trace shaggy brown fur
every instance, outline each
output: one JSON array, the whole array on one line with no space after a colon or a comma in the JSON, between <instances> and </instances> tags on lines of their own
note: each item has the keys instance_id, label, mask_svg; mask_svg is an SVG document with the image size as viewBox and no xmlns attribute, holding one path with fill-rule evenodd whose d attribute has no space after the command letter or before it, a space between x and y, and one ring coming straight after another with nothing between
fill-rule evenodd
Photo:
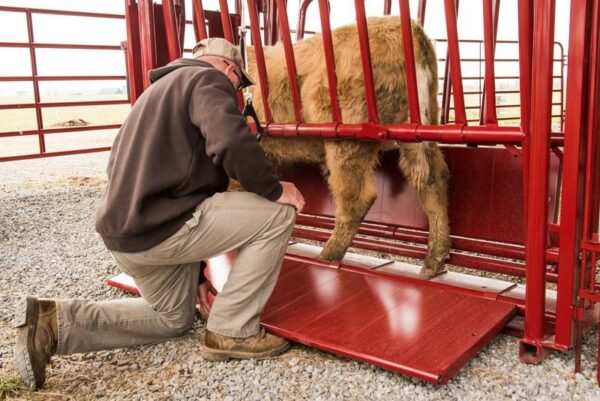
<instances>
[{"instance_id":1,"label":"shaggy brown fur","mask_svg":"<svg viewBox=\"0 0 600 401\"><path fill-rule=\"evenodd\" d=\"M381 151L396 148L401 149L400 169L416 191L421 205L428 216L430 230L427 253L421 273L425 276L433 276L443 271L450 245L447 209L447 194L448 168L436 143L361 142L348 140L337 141L314 138L288 138L266 137L261 141L265 152L277 163L285 161L309 161L321 164L337 207L333 232L319 257L326 260L338 260L342 259L364 217L377 197L374 172ZM379 118L382 124L397 124L407 122L408 108L402 40L399 17L382 17L368 19L368 27ZM343 123L362 123L368 121L357 31L355 24L333 30L333 38L340 105ZM321 36L317 35L295 44L294 48L305 123L332 122L326 70ZM418 24L412 26L415 52L422 124L438 124L437 87L437 62L432 44ZM268 73L269 105L275 122L294 122L294 115L283 47L279 45L264 48ZM260 88L257 84L252 89L255 106L260 119L265 121ZM254 50L248 49L249 72L258 84Z\"/></svg>"}]
</instances>

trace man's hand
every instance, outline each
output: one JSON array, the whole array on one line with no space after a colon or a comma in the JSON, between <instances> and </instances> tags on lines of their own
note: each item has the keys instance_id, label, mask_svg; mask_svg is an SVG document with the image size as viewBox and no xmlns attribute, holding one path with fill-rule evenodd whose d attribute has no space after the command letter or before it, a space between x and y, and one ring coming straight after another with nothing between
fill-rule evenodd
<instances>
[{"instance_id":1,"label":"man's hand","mask_svg":"<svg viewBox=\"0 0 600 401\"><path fill-rule=\"evenodd\" d=\"M199 285L199 289L197 297L196 306L197 309L204 320L207 320L210 314L211 306L208 300L208 293L211 292L214 296L216 293L216 291L209 281L206 281Z\"/></svg>"},{"instance_id":2,"label":"man's hand","mask_svg":"<svg viewBox=\"0 0 600 401\"><path fill-rule=\"evenodd\" d=\"M293 183L281 181L283 189L282 195L275 201L278 203L291 205L295 207L297 213L301 212L303 208L305 203L304 199L302 195Z\"/></svg>"}]
</instances>

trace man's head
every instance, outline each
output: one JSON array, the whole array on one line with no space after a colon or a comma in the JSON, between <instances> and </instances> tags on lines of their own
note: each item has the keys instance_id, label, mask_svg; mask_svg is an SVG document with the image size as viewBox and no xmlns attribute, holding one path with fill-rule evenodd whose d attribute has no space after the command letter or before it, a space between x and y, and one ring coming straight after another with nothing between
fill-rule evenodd
<instances>
[{"instance_id":1,"label":"man's head","mask_svg":"<svg viewBox=\"0 0 600 401\"><path fill-rule=\"evenodd\" d=\"M254 84L247 73L243 68L243 60L240 52L238 48L226 40L221 38L208 38L197 43L193 49L193 57L208 62L228 77L237 90Z\"/></svg>"}]
</instances>

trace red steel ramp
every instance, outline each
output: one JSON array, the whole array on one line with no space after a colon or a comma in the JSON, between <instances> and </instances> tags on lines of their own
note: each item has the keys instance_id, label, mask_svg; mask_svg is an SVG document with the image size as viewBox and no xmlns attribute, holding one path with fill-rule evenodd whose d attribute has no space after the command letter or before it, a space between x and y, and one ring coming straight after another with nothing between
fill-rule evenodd
<instances>
[{"instance_id":1,"label":"red steel ramp","mask_svg":"<svg viewBox=\"0 0 600 401\"><path fill-rule=\"evenodd\" d=\"M339 268L288 255L285 259L277 285L263 313L261 321L267 330L291 340L438 384L444 383L449 379L503 329L515 314L516 307L510 304L457 292L434 283L409 277L395 276L366 269ZM208 276L218 290L223 287L234 255L223 255L209 260ZM109 284L135 292L135 284L124 274L111 279Z\"/></svg>"}]
</instances>

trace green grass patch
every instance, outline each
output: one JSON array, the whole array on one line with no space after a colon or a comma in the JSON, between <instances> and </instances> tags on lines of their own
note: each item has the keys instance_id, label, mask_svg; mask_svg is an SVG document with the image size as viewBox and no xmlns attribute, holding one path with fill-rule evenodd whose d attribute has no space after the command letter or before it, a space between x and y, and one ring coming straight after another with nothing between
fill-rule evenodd
<instances>
[{"instance_id":1,"label":"green grass patch","mask_svg":"<svg viewBox=\"0 0 600 401\"><path fill-rule=\"evenodd\" d=\"M4 400L10 396L16 396L25 388L21 384L20 380L14 377L4 376L0 375L0 400Z\"/></svg>"}]
</instances>

